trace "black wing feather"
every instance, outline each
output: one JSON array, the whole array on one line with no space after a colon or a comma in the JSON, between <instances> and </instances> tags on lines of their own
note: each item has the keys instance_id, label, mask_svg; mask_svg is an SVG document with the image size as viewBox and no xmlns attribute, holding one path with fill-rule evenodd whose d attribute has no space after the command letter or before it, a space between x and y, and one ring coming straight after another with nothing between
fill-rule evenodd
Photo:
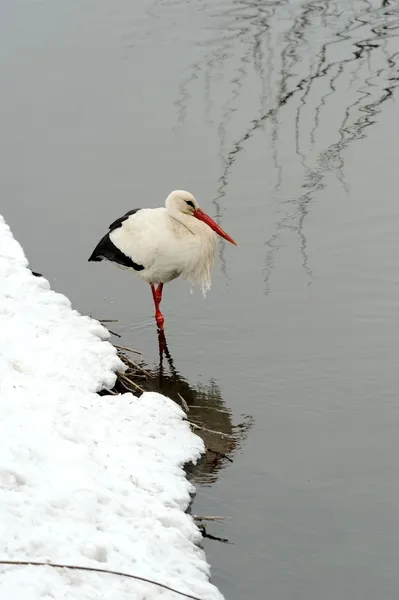
<instances>
[{"instance_id":1,"label":"black wing feather","mask_svg":"<svg viewBox=\"0 0 399 600\"><path fill-rule=\"evenodd\" d=\"M140 271L144 269L144 266L136 263L129 257L124 254L111 240L109 236L109 233L122 226L123 222L132 215L139 211L141 209L134 209L129 211L124 215L113 222L109 227L109 232L100 241L87 261L101 261L104 259L113 262L122 266L131 268L136 271Z\"/></svg>"},{"instance_id":2,"label":"black wing feather","mask_svg":"<svg viewBox=\"0 0 399 600\"><path fill-rule=\"evenodd\" d=\"M133 215L139 211L140 210L142 209L138 208L137 209L133 209L129 211L124 215L115 220L109 227L110 232L122 226L122 223L129 218L129 216Z\"/></svg>"}]
</instances>

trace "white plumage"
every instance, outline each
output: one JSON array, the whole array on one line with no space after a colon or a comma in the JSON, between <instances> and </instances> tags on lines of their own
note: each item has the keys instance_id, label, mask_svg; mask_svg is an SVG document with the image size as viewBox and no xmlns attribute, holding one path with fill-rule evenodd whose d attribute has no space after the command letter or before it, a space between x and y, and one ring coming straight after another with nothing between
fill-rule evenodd
<instances>
[{"instance_id":1,"label":"white plumage","mask_svg":"<svg viewBox=\"0 0 399 600\"><path fill-rule=\"evenodd\" d=\"M141 210L127 219L121 226L110 233L110 241L124 253L132 258L134 262L144 266L144 270L138 271L138 275L149 283L167 283L181 275L194 283L200 283L210 279L210 271L216 255L216 234L204 223L182 213L179 221L172 217L166 208ZM187 226L183 221L188 221Z\"/></svg>"},{"instance_id":2,"label":"white plumage","mask_svg":"<svg viewBox=\"0 0 399 600\"><path fill-rule=\"evenodd\" d=\"M233 239L216 224L214 220L201 210L193 195L185 191L173 191L166 200L165 208L147 209L134 209L110 225L110 231L102 238L90 257L89 261L109 260L124 268L132 269L151 286L156 310L156 318L159 327L163 328L163 317L159 310L163 284L181 276L194 284L199 284L204 294L210 288L211 270L216 254L217 240L216 233L236 245ZM155 291L154 284L159 284Z\"/></svg>"}]
</instances>

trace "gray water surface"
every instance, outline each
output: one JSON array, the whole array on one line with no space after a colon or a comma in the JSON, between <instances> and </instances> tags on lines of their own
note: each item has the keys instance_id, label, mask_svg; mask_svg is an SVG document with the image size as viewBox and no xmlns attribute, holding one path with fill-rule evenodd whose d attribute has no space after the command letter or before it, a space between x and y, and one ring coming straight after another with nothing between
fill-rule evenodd
<instances>
[{"instance_id":1,"label":"gray water surface","mask_svg":"<svg viewBox=\"0 0 399 600\"><path fill-rule=\"evenodd\" d=\"M176 281L165 290L163 306L175 377L172 384L215 412L207 425L224 423L236 441L223 446L228 459L217 460L195 475L198 491L193 511L230 517L223 524L210 524L207 531L230 542L203 540L215 582L229 600L397 600L399 585L399 368L399 141L399 111L395 89L399 80L399 5L395 0L277 1L114 0L1 0L0 5L0 121L0 209L27 253L32 268L45 274L55 289L68 295L77 309L99 318L118 319L113 328L126 344L140 349L148 362L157 364L158 352L151 295L145 284L109 265L88 264L87 257L111 221L133 207L160 206L171 189L188 189L239 243L239 248L221 243L212 289L206 301L184 282Z\"/></svg>"}]
</instances>

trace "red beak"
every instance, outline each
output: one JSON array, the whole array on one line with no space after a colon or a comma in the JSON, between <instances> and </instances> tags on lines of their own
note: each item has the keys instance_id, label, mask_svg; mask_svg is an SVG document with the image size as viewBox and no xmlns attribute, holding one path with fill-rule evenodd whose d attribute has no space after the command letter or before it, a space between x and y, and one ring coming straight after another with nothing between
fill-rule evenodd
<instances>
[{"instance_id":1,"label":"red beak","mask_svg":"<svg viewBox=\"0 0 399 600\"><path fill-rule=\"evenodd\" d=\"M214 231L219 235L234 245L239 246L219 225L208 215L200 209L194 211L194 216L201 221L205 223Z\"/></svg>"}]
</instances>

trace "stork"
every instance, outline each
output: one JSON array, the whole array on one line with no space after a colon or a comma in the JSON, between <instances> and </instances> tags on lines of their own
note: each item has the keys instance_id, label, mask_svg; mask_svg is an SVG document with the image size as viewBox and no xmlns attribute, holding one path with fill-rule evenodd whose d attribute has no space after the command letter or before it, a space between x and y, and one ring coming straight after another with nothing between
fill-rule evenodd
<instances>
[{"instance_id":1,"label":"stork","mask_svg":"<svg viewBox=\"0 0 399 600\"><path fill-rule=\"evenodd\" d=\"M217 234L234 245L238 245L213 219L200 209L195 197L187 191L178 190L170 193L165 202L165 207L146 209L133 209L110 224L108 233L101 239L88 260L93 261L108 260L121 267L137 273L143 280L150 284L155 308L155 318L160 331L164 330L164 318L160 310L160 306L164 284L181 276L194 284L200 284L204 294L210 288L211 270L216 254Z\"/></svg>"}]
</instances>

